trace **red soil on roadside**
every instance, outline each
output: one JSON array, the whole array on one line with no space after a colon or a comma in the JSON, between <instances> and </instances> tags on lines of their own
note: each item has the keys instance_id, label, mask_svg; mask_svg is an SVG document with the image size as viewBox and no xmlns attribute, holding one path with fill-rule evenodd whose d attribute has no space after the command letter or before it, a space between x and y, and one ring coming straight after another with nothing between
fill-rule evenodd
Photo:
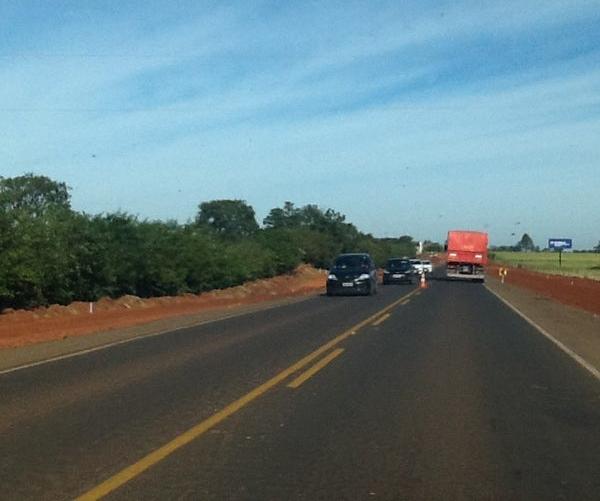
<instances>
[{"instance_id":1,"label":"red soil on roadside","mask_svg":"<svg viewBox=\"0 0 600 501\"><path fill-rule=\"evenodd\" d=\"M525 269L504 266L508 271L504 282L533 291L558 301L566 305L573 306L595 314L600 314L600 281L585 278L546 274ZM499 265L491 264L487 271L488 275L498 276Z\"/></svg>"},{"instance_id":2,"label":"red soil on roadside","mask_svg":"<svg viewBox=\"0 0 600 501\"><path fill-rule=\"evenodd\" d=\"M67 306L53 305L49 307L30 310L4 311L0 316L0 349L20 346L142 324L165 318L211 311L232 309L239 306L255 304L270 300L311 294L324 289L326 271L302 265L292 274L252 282L232 288L212 291L198 295L188 294L180 296L143 299L133 296L126 296L116 299L104 298L92 304L94 313L89 313L90 302L76 302ZM600 281L588 279L540 273L525 269L509 267L506 282L535 292L566 304L600 315ZM488 275L498 276L499 265L491 264L488 268ZM443 256L431 257L435 264L443 260Z\"/></svg>"},{"instance_id":3,"label":"red soil on roadside","mask_svg":"<svg viewBox=\"0 0 600 501\"><path fill-rule=\"evenodd\" d=\"M92 304L94 313L90 314L90 302L75 302L67 306L53 305L47 308L38 308L34 310L5 311L0 316L0 349L83 335L141 324L165 318L208 311L223 310L282 298L307 295L324 289L326 272L304 265L297 268L294 273L247 283L236 287L208 292L199 295L187 294L181 296L144 299L133 296L126 296L116 299L103 298Z\"/></svg>"}]
</instances>

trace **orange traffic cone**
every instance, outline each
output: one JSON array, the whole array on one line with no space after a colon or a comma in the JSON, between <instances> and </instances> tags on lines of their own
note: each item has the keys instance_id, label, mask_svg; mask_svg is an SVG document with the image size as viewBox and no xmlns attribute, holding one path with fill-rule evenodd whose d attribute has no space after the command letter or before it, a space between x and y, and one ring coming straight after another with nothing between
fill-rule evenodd
<instances>
[{"instance_id":1,"label":"orange traffic cone","mask_svg":"<svg viewBox=\"0 0 600 501\"><path fill-rule=\"evenodd\" d=\"M425 279L425 274L424 271L421 275L420 284L420 288L422 289L427 288L426 277Z\"/></svg>"}]
</instances>

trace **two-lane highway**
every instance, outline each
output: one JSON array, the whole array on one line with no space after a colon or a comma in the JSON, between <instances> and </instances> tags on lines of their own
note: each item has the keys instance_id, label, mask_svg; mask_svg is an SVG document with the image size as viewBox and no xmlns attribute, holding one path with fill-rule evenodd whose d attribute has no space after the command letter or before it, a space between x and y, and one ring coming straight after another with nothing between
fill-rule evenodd
<instances>
[{"instance_id":1,"label":"two-lane highway","mask_svg":"<svg viewBox=\"0 0 600 501\"><path fill-rule=\"evenodd\" d=\"M480 284L435 282L425 291L401 286L382 287L375 297L323 297L154 337L0 376L0 499L69 499L83 494L121 499L539 499L596 499L600 488L600 394L599 382L511 311Z\"/></svg>"}]
</instances>

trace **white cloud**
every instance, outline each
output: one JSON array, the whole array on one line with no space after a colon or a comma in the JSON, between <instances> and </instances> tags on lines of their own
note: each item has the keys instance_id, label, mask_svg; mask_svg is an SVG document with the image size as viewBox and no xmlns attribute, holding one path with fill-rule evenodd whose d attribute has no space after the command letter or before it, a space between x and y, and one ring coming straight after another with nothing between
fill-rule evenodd
<instances>
[{"instance_id":1,"label":"white cloud","mask_svg":"<svg viewBox=\"0 0 600 501\"><path fill-rule=\"evenodd\" d=\"M399 165L427 171L439 187L466 171L484 184L496 183L500 171L511 172L509 186L531 179L524 166L539 172L543 164L553 174L568 166L581 176L589 172L598 153L600 73L597 69L598 52L479 78L466 78L463 85L435 84L444 72L459 71L464 49L485 38L518 40L526 46L528 33L562 32L562 26L596 16L598 2L533 2L489 4L463 3L423 12L417 3L405 8L394 3L377 12L368 12L363 4L354 4L336 13L318 2L315 10L292 15L287 11L262 17L249 6L225 8L152 28L129 17L105 19L96 26L65 23L42 48L0 59L0 130L5 176L39 168L76 186L76 202L93 211L121 208L149 215L187 217L201 197L242 196L264 209L289 198L301 202L325 201L381 232L384 224L362 206L365 174L373 177L366 199L384 211L397 204L413 218L428 205L409 190L399 200L377 196L398 174ZM160 100L146 96L144 86L162 79L174 87L160 90ZM344 187L343 195L329 193L332 181ZM170 196L182 187L199 187L176 198ZM576 47L581 33L564 42ZM586 196L582 198L599 211L598 203ZM560 38L547 41L562 47ZM429 204L436 202L432 195L425 196ZM457 51L447 57L448 47Z\"/></svg>"}]
</instances>

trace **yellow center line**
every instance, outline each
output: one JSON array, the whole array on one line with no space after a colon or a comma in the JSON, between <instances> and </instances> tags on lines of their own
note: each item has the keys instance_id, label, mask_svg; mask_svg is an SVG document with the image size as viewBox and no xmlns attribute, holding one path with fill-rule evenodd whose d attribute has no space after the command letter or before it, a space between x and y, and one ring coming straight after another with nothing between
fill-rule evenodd
<instances>
[{"instance_id":1,"label":"yellow center line","mask_svg":"<svg viewBox=\"0 0 600 501\"><path fill-rule=\"evenodd\" d=\"M377 326L379 325L389 318L391 315L390 313L386 313L380 317L372 323L373 326Z\"/></svg>"},{"instance_id":2,"label":"yellow center line","mask_svg":"<svg viewBox=\"0 0 600 501\"><path fill-rule=\"evenodd\" d=\"M77 498L80 501L87 501L100 499L141 474L179 449L197 438L271 389L296 372L300 370L318 357L349 337L381 315L389 311L419 290L415 289L349 329L329 341L248 393L186 431L169 442L150 453L131 465L123 469Z\"/></svg>"},{"instance_id":3,"label":"yellow center line","mask_svg":"<svg viewBox=\"0 0 600 501\"><path fill-rule=\"evenodd\" d=\"M409 303L410 301L410 299L405 299L407 300L403 300L400 304L400 306L403 306Z\"/></svg>"},{"instance_id":4,"label":"yellow center line","mask_svg":"<svg viewBox=\"0 0 600 501\"><path fill-rule=\"evenodd\" d=\"M287 385L290 388L297 388L336 358L340 355L345 351L343 348L337 348L328 355L315 364L307 370L301 374L295 379Z\"/></svg>"}]
</instances>

